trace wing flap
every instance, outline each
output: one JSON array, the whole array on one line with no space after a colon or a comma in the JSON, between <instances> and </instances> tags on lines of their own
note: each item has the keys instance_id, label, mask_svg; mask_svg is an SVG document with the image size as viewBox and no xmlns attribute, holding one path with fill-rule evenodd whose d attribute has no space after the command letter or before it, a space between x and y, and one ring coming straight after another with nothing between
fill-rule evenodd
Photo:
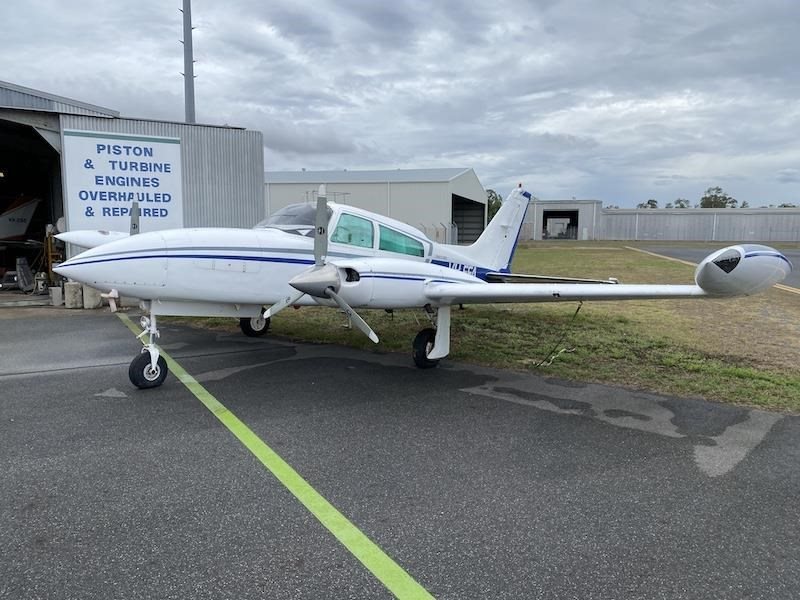
<instances>
[{"instance_id":1,"label":"wing flap","mask_svg":"<svg viewBox=\"0 0 800 600\"><path fill-rule=\"evenodd\" d=\"M611 284L619 284L618 280L614 278L610 278L606 280L595 279L540 275L535 275L497 272L488 272L485 277L486 281L490 283L531 283L535 284L546 283L565 283L569 284L582 283L591 283L608 285Z\"/></svg>"}]
</instances>

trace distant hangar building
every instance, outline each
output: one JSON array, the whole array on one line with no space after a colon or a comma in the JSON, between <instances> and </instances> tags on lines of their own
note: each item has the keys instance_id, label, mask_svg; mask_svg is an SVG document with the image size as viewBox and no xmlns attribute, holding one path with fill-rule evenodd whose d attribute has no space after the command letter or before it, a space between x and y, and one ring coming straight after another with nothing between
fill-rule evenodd
<instances>
[{"instance_id":1,"label":"distant hangar building","mask_svg":"<svg viewBox=\"0 0 800 600\"><path fill-rule=\"evenodd\" d=\"M0 249L0 267L13 268L15 255L25 254L25 247L4 243L2 236L43 241L47 224L55 224L63 216L68 229L108 229L128 231L130 224L129 211L133 201L139 202L141 212L140 227L142 231L195 226L252 226L263 217L263 133L239 128L121 117L115 110L0 81ZM23 214L14 207L34 203L32 215ZM22 229L20 219L27 219Z\"/></svg>"},{"instance_id":2,"label":"distant hangar building","mask_svg":"<svg viewBox=\"0 0 800 600\"><path fill-rule=\"evenodd\" d=\"M485 228L487 212L487 195L475 172L469 168L435 168L362 171L286 171L265 173L265 193L266 213L270 214L289 204L312 200L320 184L326 184L328 199L386 215L419 228L436 241L452 243L472 243Z\"/></svg>"}]
</instances>

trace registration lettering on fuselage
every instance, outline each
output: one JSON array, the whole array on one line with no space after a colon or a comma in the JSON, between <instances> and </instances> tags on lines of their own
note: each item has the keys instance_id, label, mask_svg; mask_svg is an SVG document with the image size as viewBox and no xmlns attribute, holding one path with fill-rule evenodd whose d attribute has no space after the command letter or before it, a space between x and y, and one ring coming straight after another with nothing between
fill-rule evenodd
<instances>
[{"instance_id":1,"label":"registration lettering on fuselage","mask_svg":"<svg viewBox=\"0 0 800 600\"><path fill-rule=\"evenodd\" d=\"M448 262L448 267L455 270L459 271L464 272L473 276L477 275L476 274L476 266L462 263Z\"/></svg>"}]
</instances>

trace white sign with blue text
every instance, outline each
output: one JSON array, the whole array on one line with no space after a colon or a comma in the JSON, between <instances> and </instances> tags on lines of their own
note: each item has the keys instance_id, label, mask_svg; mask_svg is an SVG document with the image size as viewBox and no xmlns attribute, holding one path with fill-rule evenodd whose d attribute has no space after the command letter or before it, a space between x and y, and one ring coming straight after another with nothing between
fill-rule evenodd
<instances>
[{"instance_id":1,"label":"white sign with blue text","mask_svg":"<svg viewBox=\"0 0 800 600\"><path fill-rule=\"evenodd\" d=\"M183 227L181 159L180 139L75 130L63 130L63 153L68 230L98 230L129 231L131 207L134 201L139 203L141 232Z\"/></svg>"}]
</instances>

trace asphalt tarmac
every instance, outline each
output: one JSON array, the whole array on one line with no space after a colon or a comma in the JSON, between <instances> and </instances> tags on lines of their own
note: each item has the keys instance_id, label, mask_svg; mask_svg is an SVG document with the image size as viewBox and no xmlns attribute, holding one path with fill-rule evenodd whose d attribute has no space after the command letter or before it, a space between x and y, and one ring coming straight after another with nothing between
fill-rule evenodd
<instances>
[{"instance_id":1,"label":"asphalt tarmac","mask_svg":"<svg viewBox=\"0 0 800 600\"><path fill-rule=\"evenodd\" d=\"M597 385L584 385L445 362L437 370L415 370L409 356L360 352L334 346L308 345L162 325L162 346L193 377L428 593L436 598L726 598L798 598L800 574L800 417L755 411L689 399L670 398ZM161 388L141 392L130 385L126 369L141 346L120 319L106 312L45 309L0 309L0 599L67 598L390 598L386 585L351 554L348 538L340 541L171 373Z\"/></svg>"}]
</instances>

